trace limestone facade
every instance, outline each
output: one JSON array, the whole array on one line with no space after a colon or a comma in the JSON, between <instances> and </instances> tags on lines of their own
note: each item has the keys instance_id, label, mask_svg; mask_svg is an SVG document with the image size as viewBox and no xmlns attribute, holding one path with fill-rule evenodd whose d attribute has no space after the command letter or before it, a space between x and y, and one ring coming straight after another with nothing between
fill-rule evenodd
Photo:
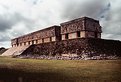
<instances>
[{"instance_id":1,"label":"limestone facade","mask_svg":"<svg viewBox=\"0 0 121 82\"><path fill-rule=\"evenodd\" d=\"M82 17L84 18L81 18L70 21L63 23L61 23L61 32L62 40L70 39L79 38L101 38L101 31L102 33L101 27L98 20L95 20L91 18L86 17Z\"/></svg>"},{"instance_id":2,"label":"limestone facade","mask_svg":"<svg viewBox=\"0 0 121 82\"><path fill-rule=\"evenodd\" d=\"M20 37L16 38L11 40L11 43L12 47L22 46L29 45L37 44L49 42L56 41L60 41L60 26L54 26L46 28L45 29L34 32Z\"/></svg>"},{"instance_id":3,"label":"limestone facade","mask_svg":"<svg viewBox=\"0 0 121 82\"><path fill-rule=\"evenodd\" d=\"M83 18L80 18L66 22L60 24L60 26L52 26L38 31L22 36L21 36L17 38L12 39L11 42L12 47L22 46L29 45L38 44L52 42L64 40L70 39L83 38L101 38L101 31L102 33L101 27L98 20L95 20L91 18L85 17L81 17Z\"/></svg>"}]
</instances>

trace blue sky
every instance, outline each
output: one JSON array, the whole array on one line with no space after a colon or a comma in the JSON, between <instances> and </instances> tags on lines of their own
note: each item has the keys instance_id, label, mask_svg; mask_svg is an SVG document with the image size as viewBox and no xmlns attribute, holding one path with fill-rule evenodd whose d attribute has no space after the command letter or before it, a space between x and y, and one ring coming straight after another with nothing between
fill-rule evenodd
<instances>
[{"instance_id":1,"label":"blue sky","mask_svg":"<svg viewBox=\"0 0 121 82\"><path fill-rule=\"evenodd\" d=\"M120 7L121 0L0 0L0 47L10 47L10 41L11 39L28 33L38 30L54 25L58 25L63 22L77 18L79 18L83 16L87 16L95 19L100 20L100 23L103 28L102 38L104 39L108 39L121 40L121 5Z\"/></svg>"}]
</instances>

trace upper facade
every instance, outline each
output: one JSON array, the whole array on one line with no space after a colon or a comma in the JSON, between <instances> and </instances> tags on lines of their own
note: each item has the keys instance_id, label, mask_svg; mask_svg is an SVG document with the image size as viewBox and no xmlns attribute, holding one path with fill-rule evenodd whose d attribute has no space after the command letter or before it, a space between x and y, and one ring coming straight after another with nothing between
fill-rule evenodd
<instances>
[{"instance_id":1,"label":"upper facade","mask_svg":"<svg viewBox=\"0 0 121 82\"><path fill-rule=\"evenodd\" d=\"M86 17L82 17L82 18L77 19L69 21L70 22L61 23L61 32L62 40L70 39L77 38L101 38L101 31L102 33L101 27L98 20L95 20L91 18Z\"/></svg>"},{"instance_id":2,"label":"upper facade","mask_svg":"<svg viewBox=\"0 0 121 82\"><path fill-rule=\"evenodd\" d=\"M37 44L50 42L57 41L65 40L69 39L82 38L101 38L101 31L102 33L101 27L98 20L95 20L91 18L85 17L81 17L83 18L80 18L73 20L63 23L60 24L60 26L52 26L38 31L22 36L19 37L11 40L11 43L12 47L22 46L27 45Z\"/></svg>"},{"instance_id":3,"label":"upper facade","mask_svg":"<svg viewBox=\"0 0 121 82\"><path fill-rule=\"evenodd\" d=\"M21 46L28 45L36 44L49 42L56 41L60 41L60 26L52 26L47 28L31 33L23 36L21 36L19 37L11 40L11 43L13 47Z\"/></svg>"}]
</instances>

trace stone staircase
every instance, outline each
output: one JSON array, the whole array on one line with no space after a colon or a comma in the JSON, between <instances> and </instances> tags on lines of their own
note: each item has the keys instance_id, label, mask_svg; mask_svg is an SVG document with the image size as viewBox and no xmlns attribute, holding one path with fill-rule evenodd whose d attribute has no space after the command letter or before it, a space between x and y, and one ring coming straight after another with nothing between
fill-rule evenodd
<instances>
[{"instance_id":1,"label":"stone staircase","mask_svg":"<svg viewBox=\"0 0 121 82\"><path fill-rule=\"evenodd\" d=\"M1 55L2 56L14 56L22 54L28 47L29 49L29 46L21 46L17 47L12 47L10 48Z\"/></svg>"}]
</instances>

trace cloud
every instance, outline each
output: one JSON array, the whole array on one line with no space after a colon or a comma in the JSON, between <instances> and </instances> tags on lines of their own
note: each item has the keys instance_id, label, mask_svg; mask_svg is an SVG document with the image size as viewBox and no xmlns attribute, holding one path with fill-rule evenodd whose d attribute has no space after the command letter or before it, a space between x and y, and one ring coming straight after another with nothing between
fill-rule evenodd
<instances>
[{"instance_id":1,"label":"cloud","mask_svg":"<svg viewBox=\"0 0 121 82\"><path fill-rule=\"evenodd\" d=\"M3 15L0 15L0 32L3 31L5 31L12 28L12 26L13 26L17 23L23 21L29 21L27 19L22 16L18 13L11 14L7 13Z\"/></svg>"},{"instance_id":2,"label":"cloud","mask_svg":"<svg viewBox=\"0 0 121 82\"><path fill-rule=\"evenodd\" d=\"M121 12L120 9L121 11L121 6L120 5L121 1L119 0L114 0L116 1L110 0L110 7L108 11L104 14L104 18L102 19L101 20L101 24L103 28L103 34L104 32L103 38L108 38L117 40L121 40L120 35L121 37L121 30L120 32L121 28L121 18L120 20L121 16L121 14L120 16ZM106 36L109 35L111 36Z\"/></svg>"},{"instance_id":3,"label":"cloud","mask_svg":"<svg viewBox=\"0 0 121 82\"><path fill-rule=\"evenodd\" d=\"M70 19L78 18L82 16L87 16L98 19L99 18L101 13L105 8L109 2L107 1L109 0L70 0L72 1L68 0L64 1L66 0L62 0L63 2L62 3L64 7L63 6L62 16L63 18Z\"/></svg>"},{"instance_id":4,"label":"cloud","mask_svg":"<svg viewBox=\"0 0 121 82\"><path fill-rule=\"evenodd\" d=\"M1 33L0 32L1 37L0 35L0 42L7 41L10 39L9 35L7 36Z\"/></svg>"},{"instance_id":5,"label":"cloud","mask_svg":"<svg viewBox=\"0 0 121 82\"><path fill-rule=\"evenodd\" d=\"M11 44L10 46L10 41L3 41L5 42L0 42L0 47L10 48Z\"/></svg>"}]
</instances>

